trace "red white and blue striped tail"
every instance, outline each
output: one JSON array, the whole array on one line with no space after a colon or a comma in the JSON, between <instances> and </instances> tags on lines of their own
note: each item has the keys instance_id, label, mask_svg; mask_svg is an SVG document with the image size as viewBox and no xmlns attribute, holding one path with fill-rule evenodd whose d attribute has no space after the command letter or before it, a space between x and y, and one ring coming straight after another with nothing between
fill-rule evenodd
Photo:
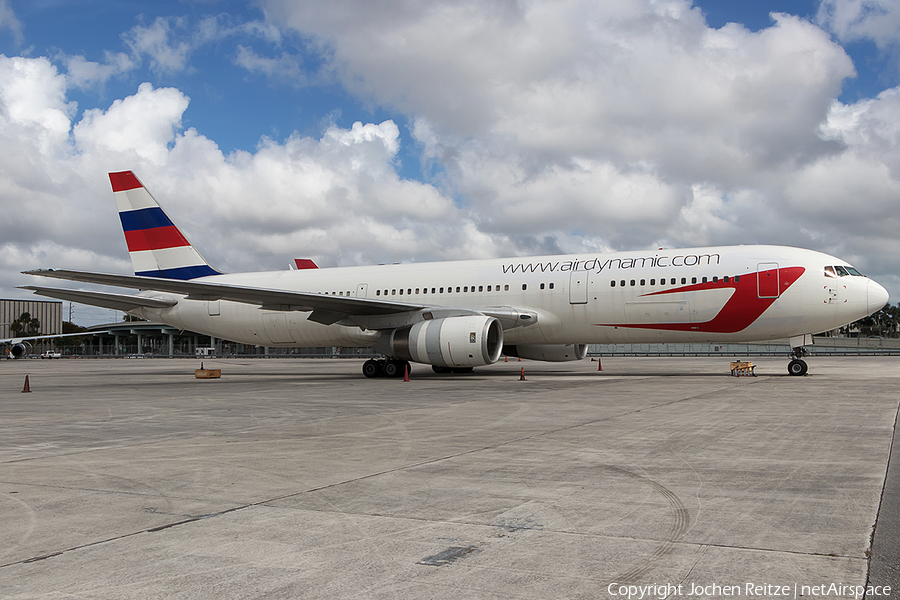
<instances>
[{"instance_id":1,"label":"red white and blue striped tail","mask_svg":"<svg viewBox=\"0 0 900 600\"><path fill-rule=\"evenodd\" d=\"M136 275L186 280L220 273L211 267L174 224L151 195L131 171L109 173L110 179L124 232L128 249Z\"/></svg>"}]
</instances>

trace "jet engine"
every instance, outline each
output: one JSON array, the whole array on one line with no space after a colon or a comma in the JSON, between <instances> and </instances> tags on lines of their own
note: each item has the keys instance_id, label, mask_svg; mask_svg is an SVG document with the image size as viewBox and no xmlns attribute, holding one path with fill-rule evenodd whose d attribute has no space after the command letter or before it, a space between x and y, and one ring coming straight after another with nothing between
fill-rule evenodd
<instances>
[{"instance_id":1,"label":"jet engine","mask_svg":"<svg viewBox=\"0 0 900 600\"><path fill-rule=\"evenodd\" d=\"M495 318L483 315L459 316L428 320L399 328L391 332L390 337L383 337L376 346L377 350L396 359L418 362L440 367L465 368L493 364L499 359L503 345L503 331L499 321Z\"/></svg>"},{"instance_id":2,"label":"jet engine","mask_svg":"<svg viewBox=\"0 0 900 600\"><path fill-rule=\"evenodd\" d=\"M527 359L551 362L562 362L580 360L586 357L587 350L587 344L525 344L523 345L507 345L503 347L503 354L512 357L518 357Z\"/></svg>"},{"instance_id":3,"label":"jet engine","mask_svg":"<svg viewBox=\"0 0 900 600\"><path fill-rule=\"evenodd\" d=\"M31 348L29 343L19 342L21 343L12 344L10 348L10 356L15 359L21 358L25 356L30 353Z\"/></svg>"}]
</instances>

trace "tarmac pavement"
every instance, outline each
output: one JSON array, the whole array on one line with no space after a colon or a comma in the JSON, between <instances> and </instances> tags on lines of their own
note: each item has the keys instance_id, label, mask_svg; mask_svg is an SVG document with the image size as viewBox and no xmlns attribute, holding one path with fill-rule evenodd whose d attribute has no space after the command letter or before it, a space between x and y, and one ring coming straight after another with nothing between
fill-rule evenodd
<instances>
[{"instance_id":1,"label":"tarmac pavement","mask_svg":"<svg viewBox=\"0 0 900 600\"><path fill-rule=\"evenodd\" d=\"M731 377L728 358L611 358L573 363L502 362L469 375L436 375L416 364L410 379L363 379L359 360L204 359L206 368L222 368L221 380L196 380L194 359L0 361L0 598L197 598L529 598L816 598L861 598L873 552L870 586L887 585L899 562L896 541L872 548L873 525L897 528L900 459L885 482L900 399L900 357L813 357L807 377L787 377L785 358L756 358L758 377ZM866 598L900 598L895 588L870 590ZM27 373L32 393L21 393Z\"/></svg>"}]
</instances>

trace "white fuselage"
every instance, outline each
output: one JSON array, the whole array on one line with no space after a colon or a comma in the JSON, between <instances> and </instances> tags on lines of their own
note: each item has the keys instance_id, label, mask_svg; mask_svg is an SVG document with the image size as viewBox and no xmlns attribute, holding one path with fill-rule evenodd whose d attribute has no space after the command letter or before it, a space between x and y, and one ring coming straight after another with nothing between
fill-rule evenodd
<instances>
[{"instance_id":1,"label":"white fuselage","mask_svg":"<svg viewBox=\"0 0 900 600\"><path fill-rule=\"evenodd\" d=\"M816 333L840 327L880 309L888 299L886 290L863 275L830 276L825 268L846 265L845 261L814 251L779 246L733 246L687 249L514 258L229 274L206 277L197 281L476 310L503 307L532 311L538 316L535 324L504 329L504 341L509 344L564 344L703 341L716 342L757 341ZM146 296L178 299L176 306L163 309L136 308L132 314L228 340L263 346L367 346L375 344L383 331L339 324L325 325L308 320L309 312L267 310L239 302L190 300L160 292L142 292Z\"/></svg>"}]
</instances>

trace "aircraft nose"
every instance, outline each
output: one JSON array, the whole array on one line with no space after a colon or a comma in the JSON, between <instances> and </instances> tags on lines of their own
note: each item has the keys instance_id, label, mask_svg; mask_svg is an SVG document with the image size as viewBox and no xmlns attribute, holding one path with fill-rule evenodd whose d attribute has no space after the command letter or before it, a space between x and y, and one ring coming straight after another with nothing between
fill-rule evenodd
<instances>
[{"instance_id":1,"label":"aircraft nose","mask_svg":"<svg viewBox=\"0 0 900 600\"><path fill-rule=\"evenodd\" d=\"M869 280L867 286L867 306L870 314L876 312L885 306L889 299L889 294L885 288L874 281Z\"/></svg>"}]
</instances>

